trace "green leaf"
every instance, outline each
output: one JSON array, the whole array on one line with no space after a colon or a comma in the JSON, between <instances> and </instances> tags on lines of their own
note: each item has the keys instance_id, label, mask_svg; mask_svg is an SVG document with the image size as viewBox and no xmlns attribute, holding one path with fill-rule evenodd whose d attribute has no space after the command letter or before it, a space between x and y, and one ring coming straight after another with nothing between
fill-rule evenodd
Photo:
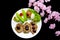
<instances>
[{"instance_id":1,"label":"green leaf","mask_svg":"<svg viewBox=\"0 0 60 40\"><path fill-rule=\"evenodd\" d=\"M23 9L22 11L24 18L25 22L27 20L27 16L25 11Z\"/></svg>"},{"instance_id":2,"label":"green leaf","mask_svg":"<svg viewBox=\"0 0 60 40\"><path fill-rule=\"evenodd\" d=\"M38 22L39 21L41 20L41 16L34 10L29 8L29 9L31 12L31 14L32 12L35 16L33 20L34 21Z\"/></svg>"},{"instance_id":3,"label":"green leaf","mask_svg":"<svg viewBox=\"0 0 60 40\"><path fill-rule=\"evenodd\" d=\"M23 24L25 20L17 13L19 12L16 12L16 15L19 20L21 20L21 21Z\"/></svg>"},{"instance_id":4,"label":"green leaf","mask_svg":"<svg viewBox=\"0 0 60 40\"><path fill-rule=\"evenodd\" d=\"M14 17L13 20L17 22L21 21L16 17Z\"/></svg>"}]
</instances>

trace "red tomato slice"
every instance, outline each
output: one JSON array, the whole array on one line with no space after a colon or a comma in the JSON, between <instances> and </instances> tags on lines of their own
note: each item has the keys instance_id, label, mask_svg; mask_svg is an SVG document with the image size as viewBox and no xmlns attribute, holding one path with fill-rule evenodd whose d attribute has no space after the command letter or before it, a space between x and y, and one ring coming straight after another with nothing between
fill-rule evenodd
<instances>
[{"instance_id":1,"label":"red tomato slice","mask_svg":"<svg viewBox=\"0 0 60 40\"><path fill-rule=\"evenodd\" d=\"M21 14L20 12L20 16L23 16L22 12Z\"/></svg>"}]
</instances>

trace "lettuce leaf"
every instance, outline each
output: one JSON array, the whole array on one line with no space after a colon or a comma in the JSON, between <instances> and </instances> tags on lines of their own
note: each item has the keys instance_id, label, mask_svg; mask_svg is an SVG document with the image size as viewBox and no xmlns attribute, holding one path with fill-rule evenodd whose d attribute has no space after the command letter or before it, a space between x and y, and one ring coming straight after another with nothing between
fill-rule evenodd
<instances>
[{"instance_id":1,"label":"lettuce leaf","mask_svg":"<svg viewBox=\"0 0 60 40\"><path fill-rule=\"evenodd\" d=\"M41 20L41 16L34 10L29 8L29 9L31 12L32 13L36 16L34 18L33 21L37 22Z\"/></svg>"},{"instance_id":2,"label":"lettuce leaf","mask_svg":"<svg viewBox=\"0 0 60 40\"><path fill-rule=\"evenodd\" d=\"M17 11L16 14L16 15L19 20L23 23L25 22L24 18L21 17L18 13Z\"/></svg>"}]
</instances>

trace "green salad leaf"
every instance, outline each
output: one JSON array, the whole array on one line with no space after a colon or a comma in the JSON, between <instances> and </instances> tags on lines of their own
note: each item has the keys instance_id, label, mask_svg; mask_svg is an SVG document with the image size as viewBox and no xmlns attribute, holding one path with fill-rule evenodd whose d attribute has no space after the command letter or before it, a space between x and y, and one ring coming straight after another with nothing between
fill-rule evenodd
<instances>
[{"instance_id":1,"label":"green salad leaf","mask_svg":"<svg viewBox=\"0 0 60 40\"><path fill-rule=\"evenodd\" d=\"M27 16L25 11L22 9L22 11L24 18L25 22L27 20Z\"/></svg>"},{"instance_id":2,"label":"green salad leaf","mask_svg":"<svg viewBox=\"0 0 60 40\"><path fill-rule=\"evenodd\" d=\"M26 13L25 10L22 9L22 11L23 17L18 14L20 13L16 12L16 15L13 20L17 22L20 22L20 20L23 24L26 20L27 21L28 18ZM30 12L34 14L34 17L32 19L30 18L32 21L39 22L41 20L41 16L34 10L29 8L28 10L30 10Z\"/></svg>"},{"instance_id":3,"label":"green salad leaf","mask_svg":"<svg viewBox=\"0 0 60 40\"><path fill-rule=\"evenodd\" d=\"M34 10L29 8L29 9L31 12L32 13L36 16L33 18L33 21L37 22L41 20L41 16Z\"/></svg>"},{"instance_id":4,"label":"green salad leaf","mask_svg":"<svg viewBox=\"0 0 60 40\"><path fill-rule=\"evenodd\" d=\"M13 20L17 22L21 21L16 17L14 17Z\"/></svg>"},{"instance_id":5,"label":"green salad leaf","mask_svg":"<svg viewBox=\"0 0 60 40\"><path fill-rule=\"evenodd\" d=\"M25 19L21 17L18 13L17 11L16 14L16 15L19 20L20 20L23 24L25 20L23 20Z\"/></svg>"}]
</instances>

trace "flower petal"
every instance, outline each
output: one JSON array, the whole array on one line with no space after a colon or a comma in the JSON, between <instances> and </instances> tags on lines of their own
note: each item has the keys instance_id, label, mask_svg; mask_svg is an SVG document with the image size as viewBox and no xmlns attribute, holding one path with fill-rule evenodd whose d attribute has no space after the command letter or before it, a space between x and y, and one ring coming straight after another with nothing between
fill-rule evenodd
<instances>
[{"instance_id":1,"label":"flower petal","mask_svg":"<svg viewBox=\"0 0 60 40\"><path fill-rule=\"evenodd\" d=\"M58 36L60 35L60 31L56 31L55 33L57 37Z\"/></svg>"},{"instance_id":2,"label":"flower petal","mask_svg":"<svg viewBox=\"0 0 60 40\"><path fill-rule=\"evenodd\" d=\"M34 10L38 12L38 14L40 10L38 6L34 6Z\"/></svg>"},{"instance_id":3,"label":"flower petal","mask_svg":"<svg viewBox=\"0 0 60 40\"><path fill-rule=\"evenodd\" d=\"M28 7L31 7L32 5L32 3L28 3Z\"/></svg>"},{"instance_id":4,"label":"flower petal","mask_svg":"<svg viewBox=\"0 0 60 40\"><path fill-rule=\"evenodd\" d=\"M48 18L45 18L44 21L44 23L47 23L48 22Z\"/></svg>"},{"instance_id":5,"label":"flower petal","mask_svg":"<svg viewBox=\"0 0 60 40\"><path fill-rule=\"evenodd\" d=\"M45 2L50 2L50 0L45 0Z\"/></svg>"},{"instance_id":6,"label":"flower petal","mask_svg":"<svg viewBox=\"0 0 60 40\"><path fill-rule=\"evenodd\" d=\"M29 0L29 3L33 3L37 0Z\"/></svg>"},{"instance_id":7,"label":"flower petal","mask_svg":"<svg viewBox=\"0 0 60 40\"><path fill-rule=\"evenodd\" d=\"M55 26L55 22L54 24L50 24L49 29L54 29L56 25Z\"/></svg>"}]
</instances>

